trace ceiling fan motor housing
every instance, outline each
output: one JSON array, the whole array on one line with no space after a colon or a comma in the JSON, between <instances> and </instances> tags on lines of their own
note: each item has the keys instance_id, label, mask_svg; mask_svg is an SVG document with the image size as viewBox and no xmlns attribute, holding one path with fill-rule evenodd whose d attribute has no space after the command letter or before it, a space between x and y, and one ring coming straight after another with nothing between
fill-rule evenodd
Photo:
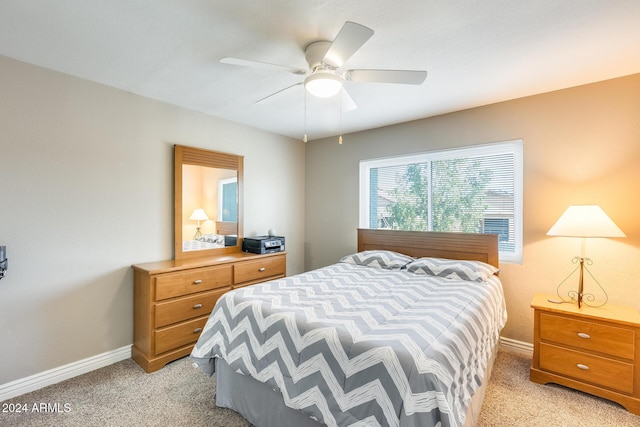
<instances>
[{"instance_id":1,"label":"ceiling fan motor housing","mask_svg":"<svg viewBox=\"0 0 640 427\"><path fill-rule=\"evenodd\" d=\"M317 41L309 44L305 49L305 58L309 66L310 70L315 71L318 69L335 69L339 67L335 64L330 62L331 58L324 58L331 46L332 42L328 41Z\"/></svg>"}]
</instances>

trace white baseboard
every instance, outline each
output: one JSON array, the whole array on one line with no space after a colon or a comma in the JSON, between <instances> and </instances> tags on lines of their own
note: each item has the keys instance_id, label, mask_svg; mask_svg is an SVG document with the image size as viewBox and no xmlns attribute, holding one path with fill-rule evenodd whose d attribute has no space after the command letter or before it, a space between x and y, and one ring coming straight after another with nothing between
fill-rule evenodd
<instances>
[{"instance_id":1,"label":"white baseboard","mask_svg":"<svg viewBox=\"0 0 640 427\"><path fill-rule=\"evenodd\" d=\"M132 346L128 345L123 347L55 368L4 384L0 384L0 401L4 401L21 395L83 374L112 364L130 358Z\"/></svg>"},{"instance_id":2,"label":"white baseboard","mask_svg":"<svg viewBox=\"0 0 640 427\"><path fill-rule=\"evenodd\" d=\"M520 353L527 356L532 357L533 353L533 344L520 341L504 337L500 337L500 348L508 351L512 351Z\"/></svg>"}]
</instances>

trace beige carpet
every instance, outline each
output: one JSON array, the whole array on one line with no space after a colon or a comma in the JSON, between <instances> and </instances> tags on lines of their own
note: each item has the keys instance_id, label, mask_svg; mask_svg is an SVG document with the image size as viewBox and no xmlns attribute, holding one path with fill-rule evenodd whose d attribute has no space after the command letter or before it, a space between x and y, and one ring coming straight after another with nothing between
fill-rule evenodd
<instances>
[{"instance_id":1,"label":"beige carpet","mask_svg":"<svg viewBox=\"0 0 640 427\"><path fill-rule=\"evenodd\" d=\"M234 412L216 407L212 399L215 389L215 381L192 367L187 357L168 365L158 372L147 374L132 360L127 360L52 386L0 403L0 411L12 409L14 413L0 412L0 426L200 426L245 427L250 425ZM569 427L640 426L640 417L629 413L617 404L559 386L534 384L529 381L530 359L515 353L500 351L488 388L478 426L565 426ZM20 413L14 411L19 407L27 411ZM56 412L38 412L38 408L43 410Z\"/></svg>"},{"instance_id":2,"label":"beige carpet","mask_svg":"<svg viewBox=\"0 0 640 427\"><path fill-rule=\"evenodd\" d=\"M482 408L478 426L575 427L640 427L640 416L632 414L616 403L554 384L540 385L529 381L529 370L532 358L515 353L500 351L497 358Z\"/></svg>"}]
</instances>

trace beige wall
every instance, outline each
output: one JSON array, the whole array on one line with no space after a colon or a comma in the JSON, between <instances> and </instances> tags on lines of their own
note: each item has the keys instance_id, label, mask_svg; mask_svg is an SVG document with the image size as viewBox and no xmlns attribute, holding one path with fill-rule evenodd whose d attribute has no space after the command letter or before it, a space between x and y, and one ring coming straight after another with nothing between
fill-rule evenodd
<instances>
[{"instance_id":1,"label":"beige wall","mask_svg":"<svg viewBox=\"0 0 640 427\"><path fill-rule=\"evenodd\" d=\"M632 76L491 105L344 136L344 145L338 145L335 138L309 142L306 151L306 220L305 267L309 269L333 263L341 256L356 250L356 229L358 225L358 169L360 160L522 138L524 142L524 259L522 265L502 264L501 271L510 317L502 336L532 343L532 311L529 306L533 292L555 292L556 286L575 268L570 259L580 253L579 239L546 236L547 231L569 204L599 204L628 236L624 239L593 239L587 242L587 255L594 260L591 272L605 287L612 303L633 305L640 309L640 169L640 73ZM577 275L570 279L577 288ZM349 121L347 112L342 121Z\"/></svg>"},{"instance_id":2,"label":"beige wall","mask_svg":"<svg viewBox=\"0 0 640 427\"><path fill-rule=\"evenodd\" d=\"M265 234L270 227L287 236L288 275L303 271L304 201L304 143L189 111L76 78L0 57L0 245L7 245L9 269L6 277L0 281L0 385L131 344L133 331L133 279L131 264L169 259L173 257L173 143L244 155L245 173L245 235ZM264 164L276 165L265 179Z\"/></svg>"}]
</instances>

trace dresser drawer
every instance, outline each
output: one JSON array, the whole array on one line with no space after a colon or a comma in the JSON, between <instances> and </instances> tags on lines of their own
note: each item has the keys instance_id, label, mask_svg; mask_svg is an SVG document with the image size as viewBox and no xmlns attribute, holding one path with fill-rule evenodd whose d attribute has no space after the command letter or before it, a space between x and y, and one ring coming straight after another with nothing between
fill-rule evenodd
<instances>
[{"instance_id":1,"label":"dresser drawer","mask_svg":"<svg viewBox=\"0 0 640 427\"><path fill-rule=\"evenodd\" d=\"M189 344L195 343L199 337L201 332L207 321L209 316L207 315L186 322L156 330L155 333L155 342L156 344L155 353L158 354Z\"/></svg>"},{"instance_id":2,"label":"dresser drawer","mask_svg":"<svg viewBox=\"0 0 640 427\"><path fill-rule=\"evenodd\" d=\"M633 394L633 364L610 359L563 348L548 344L540 343L540 368L577 379L626 393Z\"/></svg>"},{"instance_id":3,"label":"dresser drawer","mask_svg":"<svg viewBox=\"0 0 640 427\"><path fill-rule=\"evenodd\" d=\"M223 288L196 294L191 296L174 299L157 303L155 307L155 327L157 328L180 322L189 319L209 314L220 296L232 288L230 287Z\"/></svg>"},{"instance_id":4,"label":"dresser drawer","mask_svg":"<svg viewBox=\"0 0 640 427\"><path fill-rule=\"evenodd\" d=\"M232 265L224 265L226 266L193 269L178 273L164 274L155 278L156 301L190 294L227 286L231 286L232 276Z\"/></svg>"},{"instance_id":5,"label":"dresser drawer","mask_svg":"<svg viewBox=\"0 0 640 427\"><path fill-rule=\"evenodd\" d=\"M634 356L634 331L630 329L559 316L545 313L540 313L540 339L544 341L551 341L557 343L628 359L633 360Z\"/></svg>"},{"instance_id":6,"label":"dresser drawer","mask_svg":"<svg viewBox=\"0 0 640 427\"><path fill-rule=\"evenodd\" d=\"M286 266L285 256L280 257L271 257L259 260L240 263L234 265L234 284L241 284L247 282L259 281L270 277L279 276L285 276Z\"/></svg>"}]
</instances>

